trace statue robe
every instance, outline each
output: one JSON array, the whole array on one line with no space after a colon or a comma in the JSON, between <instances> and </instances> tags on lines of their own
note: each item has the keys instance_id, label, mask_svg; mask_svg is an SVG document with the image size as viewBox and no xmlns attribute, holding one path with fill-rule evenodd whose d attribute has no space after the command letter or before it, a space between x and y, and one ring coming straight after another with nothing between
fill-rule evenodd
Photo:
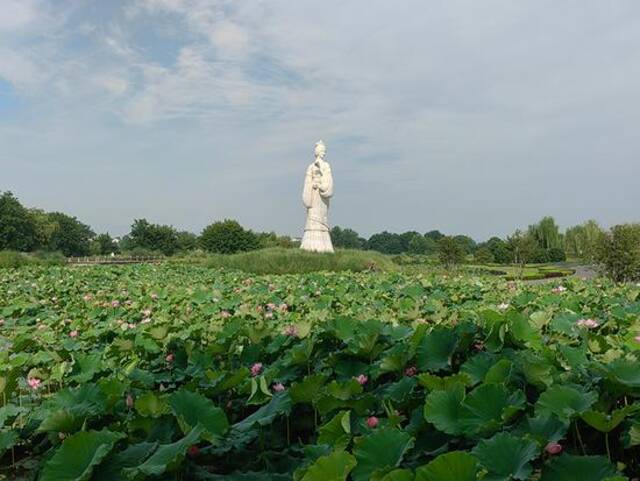
<instances>
[{"instance_id":1,"label":"statue robe","mask_svg":"<svg viewBox=\"0 0 640 481\"><path fill-rule=\"evenodd\" d=\"M307 210L307 216L301 248L305 250L320 252L334 252L329 232L328 213L330 199L333 194L333 180L329 163L321 159L317 159L307 168L303 192L303 203Z\"/></svg>"}]
</instances>

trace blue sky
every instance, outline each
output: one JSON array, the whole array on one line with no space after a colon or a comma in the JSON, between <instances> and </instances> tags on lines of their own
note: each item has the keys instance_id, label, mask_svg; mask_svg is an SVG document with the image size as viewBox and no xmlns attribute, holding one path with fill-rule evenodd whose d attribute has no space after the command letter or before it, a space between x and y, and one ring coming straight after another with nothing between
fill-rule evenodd
<instances>
[{"instance_id":1,"label":"blue sky","mask_svg":"<svg viewBox=\"0 0 640 481\"><path fill-rule=\"evenodd\" d=\"M478 239L507 234L551 214L565 227L593 218L605 225L640 220L640 134L640 4L634 0L607 2L596 0L475 1L279 0L2 0L0 8L0 190L12 190L26 205L72 213L98 230L123 235L136 217L198 232L211 221L231 217L254 229L299 235L305 222L300 188L317 139L324 139L337 186L329 218L332 224L352 227L366 236L384 229L394 231L439 229L450 234L467 233Z\"/></svg>"}]
</instances>

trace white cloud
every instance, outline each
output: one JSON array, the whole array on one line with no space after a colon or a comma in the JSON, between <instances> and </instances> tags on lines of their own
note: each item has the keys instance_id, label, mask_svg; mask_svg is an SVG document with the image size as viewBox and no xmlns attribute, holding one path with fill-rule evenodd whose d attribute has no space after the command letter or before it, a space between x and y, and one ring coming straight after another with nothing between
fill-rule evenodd
<instances>
[{"instance_id":1,"label":"white cloud","mask_svg":"<svg viewBox=\"0 0 640 481\"><path fill-rule=\"evenodd\" d=\"M0 33L5 32L15 32L25 28L33 24L39 18L38 11L43 8L38 2L30 0L4 0L0 6Z\"/></svg>"}]
</instances>

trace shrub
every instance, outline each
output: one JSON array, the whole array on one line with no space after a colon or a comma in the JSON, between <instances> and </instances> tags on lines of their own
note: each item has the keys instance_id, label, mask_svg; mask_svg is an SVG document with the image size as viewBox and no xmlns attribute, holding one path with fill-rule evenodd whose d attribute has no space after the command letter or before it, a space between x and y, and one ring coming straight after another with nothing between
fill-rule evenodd
<instances>
[{"instance_id":1,"label":"shrub","mask_svg":"<svg viewBox=\"0 0 640 481\"><path fill-rule=\"evenodd\" d=\"M495 260L493 255L491 251L488 247L482 247L477 250L474 254L474 261L481 264L493 263Z\"/></svg>"},{"instance_id":2,"label":"shrub","mask_svg":"<svg viewBox=\"0 0 640 481\"><path fill-rule=\"evenodd\" d=\"M551 248L547 250L547 257L549 262L562 262L566 261L566 254L564 250L556 247L557 248Z\"/></svg>"},{"instance_id":3,"label":"shrub","mask_svg":"<svg viewBox=\"0 0 640 481\"><path fill-rule=\"evenodd\" d=\"M458 242L453 237L445 236L438 240L438 246L439 260L445 267L449 268L461 262L464 258L464 253Z\"/></svg>"},{"instance_id":4,"label":"shrub","mask_svg":"<svg viewBox=\"0 0 640 481\"><path fill-rule=\"evenodd\" d=\"M206 227L203 231L199 239L202 247L206 250L213 253L230 254L258 249L260 245L258 237L251 231L245 229L235 220L227 219L223 221L214 223Z\"/></svg>"},{"instance_id":5,"label":"shrub","mask_svg":"<svg viewBox=\"0 0 640 481\"><path fill-rule=\"evenodd\" d=\"M230 255L218 254L210 254L204 258L188 257L184 261L197 263L213 268L220 268L235 269L255 274L301 274L310 272L325 271L337 272L346 271L358 272L371 270L380 271L392 271L397 269L389 257L372 251L352 250L337 250L335 254L310 252L299 249L279 248L270 248L238 253Z\"/></svg>"},{"instance_id":6,"label":"shrub","mask_svg":"<svg viewBox=\"0 0 640 481\"><path fill-rule=\"evenodd\" d=\"M640 224L625 224L612 227L610 231L601 236L596 252L596 260L605 274L616 282L622 282L640 280Z\"/></svg>"}]
</instances>

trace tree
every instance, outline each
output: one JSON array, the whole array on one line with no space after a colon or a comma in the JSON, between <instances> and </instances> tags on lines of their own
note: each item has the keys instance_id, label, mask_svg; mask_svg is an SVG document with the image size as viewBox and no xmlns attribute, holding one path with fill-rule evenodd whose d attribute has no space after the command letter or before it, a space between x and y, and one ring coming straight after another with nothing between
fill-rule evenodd
<instances>
[{"instance_id":1,"label":"tree","mask_svg":"<svg viewBox=\"0 0 640 481\"><path fill-rule=\"evenodd\" d=\"M40 209L29 209L29 214L34 222L36 232L35 247L37 249L48 249L51 242L51 238L57 227L57 223L53 220L49 214Z\"/></svg>"},{"instance_id":2,"label":"tree","mask_svg":"<svg viewBox=\"0 0 640 481\"><path fill-rule=\"evenodd\" d=\"M92 253L99 255L108 255L112 253L117 253L119 249L118 243L107 233L103 233L96 236L92 243L91 249Z\"/></svg>"},{"instance_id":3,"label":"tree","mask_svg":"<svg viewBox=\"0 0 640 481\"><path fill-rule=\"evenodd\" d=\"M563 248L563 240L554 218L550 216L546 216L537 223L529 226L528 231L529 236L534 240L539 247L545 250L553 248Z\"/></svg>"},{"instance_id":4,"label":"tree","mask_svg":"<svg viewBox=\"0 0 640 481\"><path fill-rule=\"evenodd\" d=\"M465 255L473 253L477 246L475 241L471 237L464 235L454 235L454 240L459 246Z\"/></svg>"},{"instance_id":5,"label":"tree","mask_svg":"<svg viewBox=\"0 0 640 481\"><path fill-rule=\"evenodd\" d=\"M48 250L61 252L66 256L84 256L90 254L90 249L91 241L95 235L89 226L81 222L76 218L60 212L47 213L47 217L57 225L51 234L48 246Z\"/></svg>"},{"instance_id":6,"label":"tree","mask_svg":"<svg viewBox=\"0 0 640 481\"><path fill-rule=\"evenodd\" d=\"M176 233L177 246L177 250L185 252L195 250L198 246L198 239L197 235L191 232L185 231L181 231Z\"/></svg>"},{"instance_id":7,"label":"tree","mask_svg":"<svg viewBox=\"0 0 640 481\"><path fill-rule=\"evenodd\" d=\"M464 258L464 253L453 237L445 236L438 239L438 244L439 260L445 267L450 268L460 263Z\"/></svg>"},{"instance_id":8,"label":"tree","mask_svg":"<svg viewBox=\"0 0 640 481\"><path fill-rule=\"evenodd\" d=\"M37 237L36 224L33 218L28 211L11 192L4 192L0 197L0 250L7 249L21 251L30 251L37 247Z\"/></svg>"},{"instance_id":9,"label":"tree","mask_svg":"<svg viewBox=\"0 0 640 481\"><path fill-rule=\"evenodd\" d=\"M352 229L346 228L343 229L338 226L335 226L331 229L330 234L334 247L339 248L359 249L363 249L367 241L360 237L358 233Z\"/></svg>"},{"instance_id":10,"label":"tree","mask_svg":"<svg viewBox=\"0 0 640 481\"><path fill-rule=\"evenodd\" d=\"M640 280L640 224L625 224L613 226L608 233L601 235L596 251L596 260L606 275L616 282L627 282Z\"/></svg>"},{"instance_id":11,"label":"tree","mask_svg":"<svg viewBox=\"0 0 640 481\"><path fill-rule=\"evenodd\" d=\"M201 234L199 241L202 247L209 252L227 254L258 249L260 246L258 237L251 230L246 230L235 220L226 219L226 220L214 223L206 227Z\"/></svg>"},{"instance_id":12,"label":"tree","mask_svg":"<svg viewBox=\"0 0 640 481\"><path fill-rule=\"evenodd\" d=\"M256 234L258 239L260 248L274 248L272 247L291 248L296 247L296 243L288 236L279 236L274 232L264 232Z\"/></svg>"},{"instance_id":13,"label":"tree","mask_svg":"<svg viewBox=\"0 0 640 481\"><path fill-rule=\"evenodd\" d=\"M436 242L445 236L438 230L432 230L424 234L424 236L431 239Z\"/></svg>"},{"instance_id":14,"label":"tree","mask_svg":"<svg viewBox=\"0 0 640 481\"><path fill-rule=\"evenodd\" d=\"M564 238L564 247L567 254L571 256L576 257L589 262L594 260L596 254L596 250L601 238L604 233L596 221L590 220L582 224L571 227L566 232Z\"/></svg>"},{"instance_id":15,"label":"tree","mask_svg":"<svg viewBox=\"0 0 640 481\"><path fill-rule=\"evenodd\" d=\"M529 235L517 229L514 234L507 239L507 244L513 256L513 262L522 266L523 269L526 263L531 261L535 254L538 246L535 240Z\"/></svg>"},{"instance_id":16,"label":"tree","mask_svg":"<svg viewBox=\"0 0 640 481\"><path fill-rule=\"evenodd\" d=\"M479 248L486 247L491 253L495 262L501 264L510 264L513 260L513 255L505 241L497 237L493 237L484 243L478 246Z\"/></svg>"},{"instance_id":17,"label":"tree","mask_svg":"<svg viewBox=\"0 0 640 481\"><path fill-rule=\"evenodd\" d=\"M159 251L166 255L173 255L178 249L178 236L176 230L171 226L165 225L151 224L145 219L136 219L131 227L131 231L126 238L125 245L128 250L140 248L155 251Z\"/></svg>"},{"instance_id":18,"label":"tree","mask_svg":"<svg viewBox=\"0 0 640 481\"><path fill-rule=\"evenodd\" d=\"M481 247L477 249L474 253L474 261L480 264L487 264L495 262L494 256L489 248L485 246L486 247Z\"/></svg>"},{"instance_id":19,"label":"tree","mask_svg":"<svg viewBox=\"0 0 640 481\"><path fill-rule=\"evenodd\" d=\"M402 242L399 235L394 233L390 233L384 230L383 232L372 235L367 242L367 247L368 249L377 251L382 253L395 255L400 254L403 252Z\"/></svg>"},{"instance_id":20,"label":"tree","mask_svg":"<svg viewBox=\"0 0 640 481\"><path fill-rule=\"evenodd\" d=\"M408 248L408 252L412 254L417 254L428 255L433 253L437 251L437 243L433 239L420 235L412 238L409 244Z\"/></svg>"}]
</instances>

